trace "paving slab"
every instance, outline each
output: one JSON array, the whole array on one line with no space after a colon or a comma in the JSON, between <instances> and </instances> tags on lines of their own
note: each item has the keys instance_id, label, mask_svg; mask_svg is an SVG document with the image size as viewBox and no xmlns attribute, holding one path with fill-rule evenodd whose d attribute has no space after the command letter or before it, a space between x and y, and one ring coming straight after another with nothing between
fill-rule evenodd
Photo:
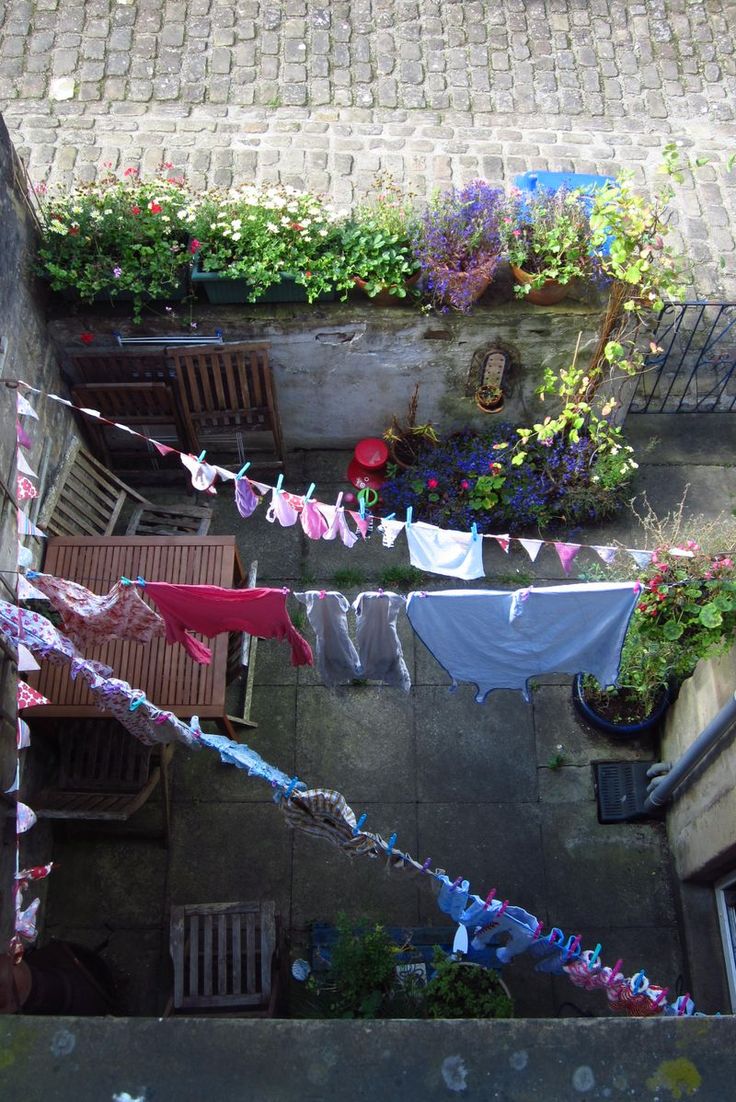
<instances>
[{"instance_id":1,"label":"paving slab","mask_svg":"<svg viewBox=\"0 0 736 1102\"><path fill-rule=\"evenodd\" d=\"M198 805L183 804L176 807L172 831L168 881L168 904L232 902L273 899L278 913L288 916L290 906L292 841L275 804L224 803L215 799Z\"/></svg>"},{"instance_id":2,"label":"paving slab","mask_svg":"<svg viewBox=\"0 0 736 1102\"><path fill-rule=\"evenodd\" d=\"M340 692L319 686L300 688L297 710L296 773L309 784L339 789L358 814L357 804L371 801L415 799L416 771L412 700L400 691L361 686Z\"/></svg>"},{"instance_id":3,"label":"paving slab","mask_svg":"<svg viewBox=\"0 0 736 1102\"><path fill-rule=\"evenodd\" d=\"M565 686L547 685L534 691L532 695L538 764L544 767L556 754L561 754L566 765L583 767L591 762L602 760L654 760L655 747L654 736L649 735L634 739L617 739L597 730L579 718L572 703L572 693L569 677Z\"/></svg>"},{"instance_id":4,"label":"paving slab","mask_svg":"<svg viewBox=\"0 0 736 1102\"><path fill-rule=\"evenodd\" d=\"M533 802L537 797L537 774L531 710L518 693L503 690L492 693L485 706L475 703L474 691L467 685L448 695L444 688L427 686L417 695L415 709L417 760L417 791L419 800L425 803L475 801L511 804Z\"/></svg>"},{"instance_id":5,"label":"paving slab","mask_svg":"<svg viewBox=\"0 0 736 1102\"><path fill-rule=\"evenodd\" d=\"M598 823L595 804L576 802L569 804L543 804L541 810L544 866L548 908L554 915L554 924L566 929L585 925L598 928L669 925L673 922L673 900L669 851L663 824L648 822L642 824L602 825Z\"/></svg>"}]
</instances>

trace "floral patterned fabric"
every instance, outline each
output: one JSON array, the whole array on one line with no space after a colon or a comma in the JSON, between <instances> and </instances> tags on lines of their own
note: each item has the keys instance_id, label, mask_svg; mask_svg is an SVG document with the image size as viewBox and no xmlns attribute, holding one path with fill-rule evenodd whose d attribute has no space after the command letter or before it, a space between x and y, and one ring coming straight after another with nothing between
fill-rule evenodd
<instances>
[{"instance_id":1,"label":"floral patterned fabric","mask_svg":"<svg viewBox=\"0 0 736 1102\"><path fill-rule=\"evenodd\" d=\"M106 595L97 595L77 583L45 574L32 573L33 585L47 596L62 618L63 631L79 648L86 649L117 639L124 639L144 643L164 635L164 623L161 617L146 605L135 588L118 582Z\"/></svg>"}]
</instances>

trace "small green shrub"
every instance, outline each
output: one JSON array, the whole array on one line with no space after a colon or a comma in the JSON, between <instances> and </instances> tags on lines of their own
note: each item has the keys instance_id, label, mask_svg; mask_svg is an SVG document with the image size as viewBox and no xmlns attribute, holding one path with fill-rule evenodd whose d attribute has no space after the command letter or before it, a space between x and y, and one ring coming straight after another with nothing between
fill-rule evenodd
<instances>
[{"instance_id":1,"label":"small green shrub","mask_svg":"<svg viewBox=\"0 0 736 1102\"><path fill-rule=\"evenodd\" d=\"M363 585L365 578L364 573L356 568L346 567L335 571L332 578L332 582L336 589L340 589L357 587Z\"/></svg>"},{"instance_id":2,"label":"small green shrub","mask_svg":"<svg viewBox=\"0 0 736 1102\"><path fill-rule=\"evenodd\" d=\"M513 1003L503 989L494 971L480 966L455 961L436 945L433 960L435 974L426 987L426 1003L430 1018L510 1018L513 1014Z\"/></svg>"},{"instance_id":3,"label":"small green shrub","mask_svg":"<svg viewBox=\"0 0 736 1102\"><path fill-rule=\"evenodd\" d=\"M329 978L332 995L330 1006L330 1016L342 1018L375 1018L381 1016L381 1012L390 996L395 980L395 961L397 948L381 924L369 925L364 921L356 926L342 912L337 919L338 938L333 950Z\"/></svg>"},{"instance_id":4,"label":"small green shrub","mask_svg":"<svg viewBox=\"0 0 736 1102\"><path fill-rule=\"evenodd\" d=\"M412 565L397 564L385 569L380 576L380 583L383 588L390 589L407 590L421 586L425 581L424 573Z\"/></svg>"}]
</instances>

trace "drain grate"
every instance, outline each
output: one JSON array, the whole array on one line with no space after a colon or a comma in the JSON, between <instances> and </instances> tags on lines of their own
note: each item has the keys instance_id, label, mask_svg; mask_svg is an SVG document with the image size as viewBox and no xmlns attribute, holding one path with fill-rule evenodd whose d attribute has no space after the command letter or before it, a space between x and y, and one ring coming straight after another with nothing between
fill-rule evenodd
<instances>
[{"instance_id":1,"label":"drain grate","mask_svg":"<svg viewBox=\"0 0 736 1102\"><path fill-rule=\"evenodd\" d=\"M644 808L649 780L646 772L654 762L648 761L613 761L594 763L595 787L598 806L598 819L601 824L625 822L644 815Z\"/></svg>"}]
</instances>

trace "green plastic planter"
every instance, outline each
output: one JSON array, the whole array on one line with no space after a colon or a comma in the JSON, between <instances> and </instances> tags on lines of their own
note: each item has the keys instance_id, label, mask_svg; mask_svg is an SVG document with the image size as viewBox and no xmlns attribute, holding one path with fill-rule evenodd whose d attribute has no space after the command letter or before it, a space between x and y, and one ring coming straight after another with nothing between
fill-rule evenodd
<instances>
[{"instance_id":1,"label":"green plastic planter","mask_svg":"<svg viewBox=\"0 0 736 1102\"><path fill-rule=\"evenodd\" d=\"M195 286L202 286L210 304L218 305L233 304L249 304L250 287L245 279L229 277L217 272L203 272L197 259L192 270L192 281ZM308 301L305 287L297 283L292 275L282 274L280 282L269 287L264 294L255 299L254 303L304 303ZM327 292L318 296L316 302L334 302L335 292Z\"/></svg>"}]
</instances>

